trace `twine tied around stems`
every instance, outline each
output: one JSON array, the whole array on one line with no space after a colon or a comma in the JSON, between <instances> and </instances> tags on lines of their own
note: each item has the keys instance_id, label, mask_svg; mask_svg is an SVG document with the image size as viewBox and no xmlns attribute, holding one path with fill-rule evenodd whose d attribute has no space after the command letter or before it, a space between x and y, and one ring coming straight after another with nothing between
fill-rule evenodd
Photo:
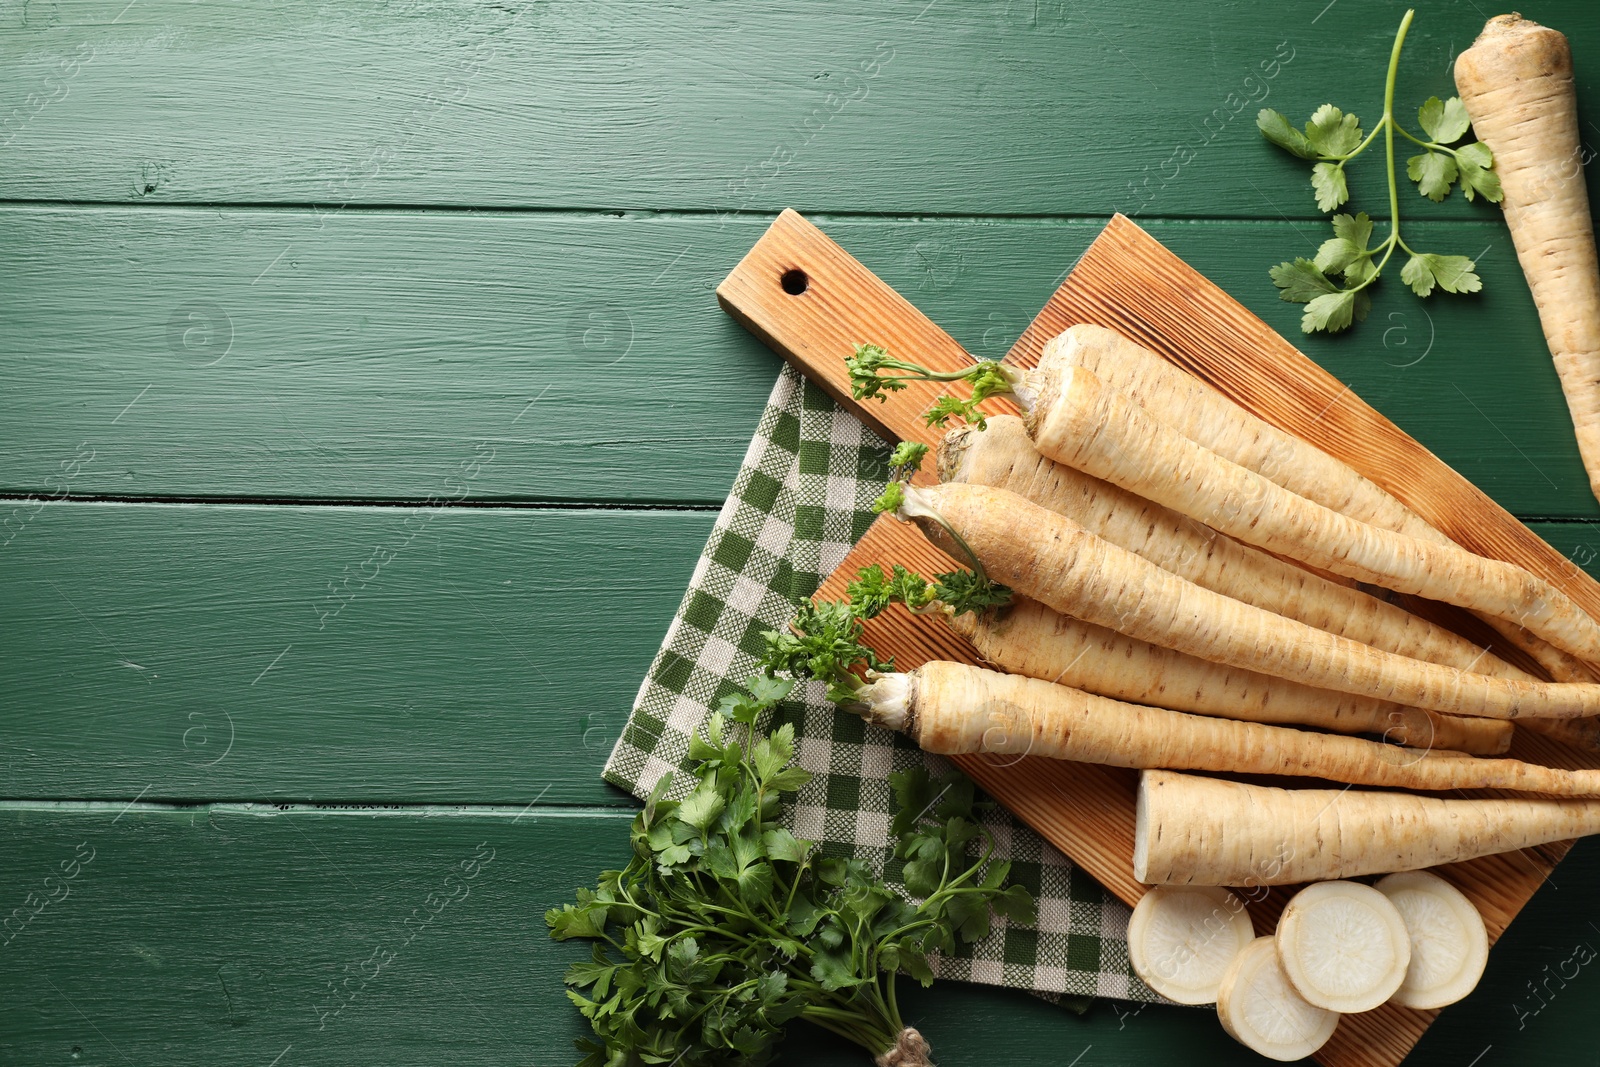
<instances>
[{"instance_id":1,"label":"twine tied around stems","mask_svg":"<svg viewBox=\"0 0 1600 1067\"><path fill-rule=\"evenodd\" d=\"M900 1031L894 1047L876 1057L875 1062L878 1067L933 1067L931 1059L931 1047L915 1028L907 1026Z\"/></svg>"}]
</instances>

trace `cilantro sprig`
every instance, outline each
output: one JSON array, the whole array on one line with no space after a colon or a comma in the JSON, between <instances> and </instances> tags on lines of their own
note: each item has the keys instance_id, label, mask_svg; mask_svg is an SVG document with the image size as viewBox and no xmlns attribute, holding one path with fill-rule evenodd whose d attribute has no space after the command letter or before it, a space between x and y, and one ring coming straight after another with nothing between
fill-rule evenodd
<instances>
[{"instance_id":1,"label":"cilantro sprig","mask_svg":"<svg viewBox=\"0 0 1600 1067\"><path fill-rule=\"evenodd\" d=\"M1022 378L1021 373L993 360L981 360L964 369L940 372L918 364L892 357L882 347L872 344L857 344L853 355L845 359L850 375L852 394L857 400L874 399L885 402L889 393L904 390L908 382L919 381L951 382L966 381L972 390L966 400L947 395L939 398L922 417L930 427L945 427L951 419L960 419L986 429L986 419L977 406L992 396L1014 393Z\"/></svg>"},{"instance_id":2,"label":"cilantro sprig","mask_svg":"<svg viewBox=\"0 0 1600 1067\"><path fill-rule=\"evenodd\" d=\"M1401 236L1395 148L1396 133L1423 149L1407 160L1406 173L1424 197L1439 203L1457 183L1466 198L1497 202L1503 197L1491 150L1479 141L1456 146L1469 132L1470 123L1461 99L1431 97L1418 109L1418 123L1426 138L1409 133L1395 117L1394 92L1401 51L1415 11L1407 10L1395 38L1386 77L1383 115L1371 132L1364 135L1358 118L1329 103L1319 107L1301 132L1278 110L1262 109L1256 123L1268 141L1302 159L1315 161L1310 179L1320 211L1333 211L1349 201L1346 167L1383 135L1387 157L1390 216L1387 236L1373 244L1373 221L1365 212L1332 216L1333 237L1322 243L1313 259L1297 258L1272 268L1269 273L1283 300L1305 304L1301 325L1304 332L1338 332L1365 318L1370 308L1370 290L1397 250L1407 254L1400 278L1421 298L1439 289L1451 293L1475 293L1483 287L1471 257L1417 252Z\"/></svg>"},{"instance_id":3,"label":"cilantro sprig","mask_svg":"<svg viewBox=\"0 0 1600 1067\"><path fill-rule=\"evenodd\" d=\"M880 1058L909 1036L895 997L897 972L931 985L934 976L929 957L988 936L992 913L1023 924L1034 920L1034 900L1025 888L1006 885L1010 864L994 859L994 840L978 819L990 806L959 773L933 780L919 767L889 776L898 807L891 826L909 900L889 887L863 860L821 855L815 843L797 838L777 822L785 799L811 779L808 772L792 765L795 731L787 722L758 740L754 723L788 696L795 682L774 677L775 668L828 677L805 640L819 636L830 649L854 615L843 605L800 620L822 631L801 636L767 633L769 654L743 692L730 695L692 740L689 755L695 786L682 801L666 801L672 775L662 778L631 828L632 857L625 868L601 873L597 886L545 915L553 938L595 940L590 960L573 964L565 976L569 997L592 1026L594 1039L579 1039L580 1067L656 1064L713 1067L770 1063L788 1023L798 1018L833 1031Z\"/></svg>"}]
</instances>

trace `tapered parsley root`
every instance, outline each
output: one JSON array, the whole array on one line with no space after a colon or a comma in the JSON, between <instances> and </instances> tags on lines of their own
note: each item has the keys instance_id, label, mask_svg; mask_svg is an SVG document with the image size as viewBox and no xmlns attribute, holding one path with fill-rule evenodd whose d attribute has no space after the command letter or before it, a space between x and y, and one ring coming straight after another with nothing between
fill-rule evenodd
<instances>
[{"instance_id":1,"label":"tapered parsley root","mask_svg":"<svg viewBox=\"0 0 1600 1067\"><path fill-rule=\"evenodd\" d=\"M1453 799L1335 789L1283 789L1154 770L1142 773L1137 802L1134 860L1134 878L1147 884L1242 886L1279 885L1414 870L1600 833L1600 801L1525 798Z\"/></svg>"},{"instance_id":2,"label":"tapered parsley root","mask_svg":"<svg viewBox=\"0 0 1600 1067\"><path fill-rule=\"evenodd\" d=\"M1419 752L1361 739L1203 716L1120 702L1053 683L953 662L931 661L911 672L878 674L848 706L876 725L903 732L926 751L944 755L985 754L1041 757L1138 769L1163 768L1314 777L1354 784L1428 790L1498 788L1566 795L1600 796L1600 770L1564 771L1510 759L1474 758L1457 753Z\"/></svg>"},{"instance_id":3,"label":"tapered parsley root","mask_svg":"<svg viewBox=\"0 0 1600 1067\"><path fill-rule=\"evenodd\" d=\"M1241 540L1349 577L1491 614L1519 624L1571 654L1600 661L1600 625L1551 583L1509 563L1478 556L1453 545L1421 540L1363 523L1300 496L1182 436L1154 419L1142 406L1102 383L1081 366L1047 378L1028 425L1039 452L1177 510Z\"/></svg>"},{"instance_id":4,"label":"tapered parsley root","mask_svg":"<svg viewBox=\"0 0 1600 1067\"><path fill-rule=\"evenodd\" d=\"M1533 717L1561 718L1600 714L1600 685L1547 683L1486 676L1386 653L1203 589L1085 531L1079 524L1004 490L954 483L925 488L904 488L900 517L914 520L935 542L952 546L946 528L962 537L994 580L1061 613L1203 659L1327 689L1448 713L1502 718Z\"/></svg>"},{"instance_id":5,"label":"tapered parsley root","mask_svg":"<svg viewBox=\"0 0 1600 1067\"><path fill-rule=\"evenodd\" d=\"M983 362L965 372L976 396L1008 391L1023 410L1032 412L1045 379L1082 366L1119 391L1137 400L1153 417L1193 441L1295 493L1362 522L1440 544L1450 544L1449 539L1381 487L1314 446L1258 418L1208 384L1147 349L1110 330L1091 324L1077 324L1047 344L1039 368L1026 371ZM1515 623L1479 613L1510 645L1530 654L1556 681L1589 681L1600 679L1576 657L1552 646ZM904 387L900 380L918 377L913 365L894 360L896 378L886 382L875 358L862 359L860 354L849 362L856 394L865 397ZM975 404L953 401L929 413L930 423L974 413ZM1517 678L1520 673L1487 660L1473 669ZM889 358L883 350L864 345L861 350ZM1600 750L1600 738L1589 738L1590 747ZM1378 647L1388 647L1383 641L1370 641ZM1432 660L1431 655L1405 653Z\"/></svg>"},{"instance_id":6,"label":"tapered parsley root","mask_svg":"<svg viewBox=\"0 0 1600 1067\"><path fill-rule=\"evenodd\" d=\"M1106 328L1080 323L1046 344L1040 368L1030 375L1028 397L1033 398L1043 375L1082 365L1108 385L1138 401L1154 418L1199 444L1297 494L1357 520L1423 540L1449 545L1450 539L1386 490L1315 446L1260 419L1210 385L1153 352ZM1510 645L1530 654L1556 681L1596 681L1596 677L1577 658L1554 647L1514 623L1479 614ZM1479 664L1479 673L1502 673L1491 664Z\"/></svg>"},{"instance_id":7,"label":"tapered parsley root","mask_svg":"<svg viewBox=\"0 0 1600 1067\"><path fill-rule=\"evenodd\" d=\"M1018 597L1004 611L949 617L950 626L969 640L986 661L1008 672L1057 683L1115 699L1217 717L1272 724L1312 726L1341 734L1374 734L1396 744L1488 755L1504 753L1511 743L1512 724L1499 720L1446 715L1307 686L1202 660L1060 614L1035 601Z\"/></svg>"},{"instance_id":8,"label":"tapered parsley root","mask_svg":"<svg viewBox=\"0 0 1600 1067\"><path fill-rule=\"evenodd\" d=\"M1008 490L1076 521L1087 530L1205 588L1344 637L1405 656L1486 674L1520 678L1527 676L1462 637L1356 589L1334 583L1207 528L1203 524L1090 475L1042 456L1034 447L1020 418L996 415L982 432L970 427L951 430L940 447L938 472L942 481L970 483Z\"/></svg>"},{"instance_id":9,"label":"tapered parsley root","mask_svg":"<svg viewBox=\"0 0 1600 1067\"><path fill-rule=\"evenodd\" d=\"M1533 295L1575 427L1579 449L1594 492L1600 496L1600 273L1584 177L1570 48L1563 34L1511 13L1490 19L1474 44L1456 59L1455 82L1479 140L1493 151L1504 194L1503 209L1520 261Z\"/></svg>"}]
</instances>

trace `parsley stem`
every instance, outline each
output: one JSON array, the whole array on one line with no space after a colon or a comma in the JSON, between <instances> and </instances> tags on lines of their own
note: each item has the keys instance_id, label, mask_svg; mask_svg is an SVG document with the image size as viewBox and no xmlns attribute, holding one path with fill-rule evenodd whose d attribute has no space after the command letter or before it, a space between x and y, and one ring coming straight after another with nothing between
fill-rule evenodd
<instances>
[{"instance_id":1,"label":"parsley stem","mask_svg":"<svg viewBox=\"0 0 1600 1067\"><path fill-rule=\"evenodd\" d=\"M1397 122L1394 125L1394 129L1407 139L1420 146L1431 149L1449 152L1453 155L1453 151L1445 147L1434 142L1424 141L1413 135L1403 127L1399 126Z\"/></svg>"},{"instance_id":2,"label":"parsley stem","mask_svg":"<svg viewBox=\"0 0 1600 1067\"><path fill-rule=\"evenodd\" d=\"M1362 142L1356 148L1346 155L1341 157L1322 157L1328 161L1337 161L1338 165L1342 170L1345 163L1358 156L1367 149L1382 130L1382 123L1374 128Z\"/></svg>"},{"instance_id":3,"label":"parsley stem","mask_svg":"<svg viewBox=\"0 0 1600 1067\"><path fill-rule=\"evenodd\" d=\"M1397 127L1393 114L1394 94L1399 62L1405 38L1415 14L1414 9L1408 9L1403 17L1393 45L1386 78L1383 116L1381 125L1385 132L1389 195L1391 211L1391 235L1398 241L1400 218L1398 206L1398 191L1395 172L1394 132ZM1392 245L1384 260L1385 264L1393 250Z\"/></svg>"}]
</instances>

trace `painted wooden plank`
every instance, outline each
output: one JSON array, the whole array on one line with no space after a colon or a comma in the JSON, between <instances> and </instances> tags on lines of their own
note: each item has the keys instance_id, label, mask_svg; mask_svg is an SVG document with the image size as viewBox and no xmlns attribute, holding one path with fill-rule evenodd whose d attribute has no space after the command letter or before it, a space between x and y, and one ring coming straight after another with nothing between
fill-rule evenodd
<instances>
[{"instance_id":1,"label":"painted wooden plank","mask_svg":"<svg viewBox=\"0 0 1600 1067\"><path fill-rule=\"evenodd\" d=\"M580 5L528 0L481 6L462 0L412 0L404 5L284 0L247 9L174 0L34 2L9 8L0 27L0 197L133 202L236 202L573 207L1105 215L1316 216L1304 168L1263 143L1252 122L1263 103L1303 118L1329 98L1367 118L1376 113L1398 8L1378 0L1292 5L1246 0L1174 10L1162 0L1016 0L982 5L906 0L870 5ZM1449 61L1482 27L1484 12L1469 0L1429 5L1411 32L1399 97L1413 109L1431 94L1451 95ZM1537 0L1523 13L1563 29L1574 42L1581 106L1600 107L1600 12L1579 0ZM1357 168L1359 203L1382 204L1377 164ZM1482 209L1454 200L1436 210L1441 217L1471 218Z\"/></svg>"},{"instance_id":2,"label":"painted wooden plank","mask_svg":"<svg viewBox=\"0 0 1600 1067\"><path fill-rule=\"evenodd\" d=\"M0 683L0 797L259 799L391 802L624 803L627 797L598 777L715 519L710 513L56 503L44 506L4 553L0 584L6 624Z\"/></svg>"},{"instance_id":3,"label":"painted wooden plank","mask_svg":"<svg viewBox=\"0 0 1600 1067\"><path fill-rule=\"evenodd\" d=\"M315 215L291 211L0 207L0 380L0 492L12 494L420 500L455 486L473 500L594 500L721 503L757 420L777 362L716 309L712 289L761 234L768 220L579 215L342 214L319 231ZM1480 297L1418 301L1399 285L1382 284L1371 318L1351 336L1299 338L1298 307L1277 300L1266 266L1312 249L1303 227L1283 222L1151 223L1150 230L1511 511L1528 516L1600 516L1577 455L1561 394L1507 237L1499 223L1437 225L1425 236L1479 257L1487 291ZM975 356L1002 357L1103 222L831 219L821 226ZM449 480L482 447L494 452L472 480ZM603 397L603 418L578 416L580 397Z\"/></svg>"},{"instance_id":4,"label":"painted wooden plank","mask_svg":"<svg viewBox=\"0 0 1600 1067\"><path fill-rule=\"evenodd\" d=\"M588 945L551 943L544 936L542 912L626 857L626 813L577 810L331 811L224 805L173 810L120 803L100 805L7 804L0 808L1 900L19 930L0 946L0 1055L9 1063L67 1062L88 1067L151 1063L213 1067L307 1067L342 1063L434 1064L571 1063L583 1022L561 993L560 974ZM1468 1000L1445 1011L1408 1063L1460 1067L1494 1045L1493 1062L1584 1062L1596 1031L1589 1005L1600 993L1600 969L1591 964L1600 938L1584 920L1600 908L1600 845L1583 842L1492 953L1484 982ZM924 993L906 981L901 1010L931 1039L940 1064L1035 1062L1047 1048L1053 1061L1131 1067L1176 1060L1208 1067L1252 1062L1203 1009L1099 1003L1082 1019L1019 992L949 983ZM784 1062L841 1066L865 1062L858 1049L797 1023Z\"/></svg>"}]
</instances>

